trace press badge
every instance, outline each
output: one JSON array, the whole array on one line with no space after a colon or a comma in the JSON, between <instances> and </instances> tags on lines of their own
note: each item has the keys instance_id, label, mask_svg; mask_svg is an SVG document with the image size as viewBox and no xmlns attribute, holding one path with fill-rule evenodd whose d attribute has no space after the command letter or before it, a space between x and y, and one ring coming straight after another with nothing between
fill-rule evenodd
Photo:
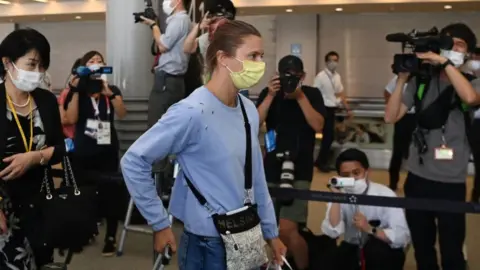
<instances>
[{"instance_id":1,"label":"press badge","mask_svg":"<svg viewBox=\"0 0 480 270\"><path fill-rule=\"evenodd\" d=\"M98 122L97 137L97 144L100 145L110 145L111 143L111 129L110 122L106 122L100 121Z\"/></svg>"},{"instance_id":2,"label":"press badge","mask_svg":"<svg viewBox=\"0 0 480 270\"><path fill-rule=\"evenodd\" d=\"M445 146L442 146L438 148L435 148L435 159L438 160L453 160L453 156L454 154L453 149L449 148Z\"/></svg>"},{"instance_id":3,"label":"press badge","mask_svg":"<svg viewBox=\"0 0 480 270\"><path fill-rule=\"evenodd\" d=\"M87 119L85 130L84 134L89 137L93 139L96 139L97 137L97 133L98 125L99 121L94 119Z\"/></svg>"},{"instance_id":4,"label":"press badge","mask_svg":"<svg viewBox=\"0 0 480 270\"><path fill-rule=\"evenodd\" d=\"M269 130L265 135L265 146L268 153L269 153L275 150L276 148L276 134L275 130Z\"/></svg>"}]
</instances>

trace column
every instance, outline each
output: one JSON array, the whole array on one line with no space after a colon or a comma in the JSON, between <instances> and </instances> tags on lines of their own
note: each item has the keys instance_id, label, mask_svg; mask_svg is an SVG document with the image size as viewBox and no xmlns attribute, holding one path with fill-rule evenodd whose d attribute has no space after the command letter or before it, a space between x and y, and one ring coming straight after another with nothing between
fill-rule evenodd
<instances>
[{"instance_id":1,"label":"column","mask_svg":"<svg viewBox=\"0 0 480 270\"><path fill-rule=\"evenodd\" d=\"M126 98L148 98L153 84L153 76L151 69L154 58L150 52L151 45L153 40L151 30L149 27L140 23L134 23L133 12L142 12L145 8L144 1L124 0L107 0L106 17L106 47L107 63L113 67L113 75L111 78L111 82L119 87Z\"/></svg>"},{"instance_id":2,"label":"column","mask_svg":"<svg viewBox=\"0 0 480 270\"><path fill-rule=\"evenodd\" d=\"M0 42L9 34L13 31L15 30L15 24L13 23L0 23Z\"/></svg>"}]
</instances>

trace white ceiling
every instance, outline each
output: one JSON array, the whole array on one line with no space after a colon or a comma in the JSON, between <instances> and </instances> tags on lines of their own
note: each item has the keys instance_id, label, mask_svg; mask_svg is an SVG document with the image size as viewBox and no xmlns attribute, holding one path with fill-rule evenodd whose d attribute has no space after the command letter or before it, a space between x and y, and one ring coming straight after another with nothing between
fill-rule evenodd
<instances>
[{"instance_id":1,"label":"white ceiling","mask_svg":"<svg viewBox=\"0 0 480 270\"><path fill-rule=\"evenodd\" d=\"M351 4L342 7L342 13L379 13L402 12L479 12L480 16L480 1L470 1L466 2L457 2L417 3L389 4L385 3L381 4ZM237 15L241 16L250 15L284 14L287 13L335 13L339 6L327 5L318 5L314 6L288 6L266 7L239 8ZM105 20L105 13L101 13L75 14L42 15L26 16L18 16L14 18L0 17L0 23L5 22L21 22L50 21L54 22L63 21L88 20ZM21 3L30 3L35 2L32 0L9 0ZM79 1L77 0L55 0L58 1ZM451 9L446 9L447 5ZM139 0L130 0L133 1L141 1Z\"/></svg>"}]
</instances>

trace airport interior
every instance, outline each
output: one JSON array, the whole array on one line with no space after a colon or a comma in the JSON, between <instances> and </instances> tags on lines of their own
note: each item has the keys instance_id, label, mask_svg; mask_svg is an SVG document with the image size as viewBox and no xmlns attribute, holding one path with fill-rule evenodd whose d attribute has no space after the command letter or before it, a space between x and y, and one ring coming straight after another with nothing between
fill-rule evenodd
<instances>
[{"instance_id":1,"label":"airport interior","mask_svg":"<svg viewBox=\"0 0 480 270\"><path fill-rule=\"evenodd\" d=\"M353 144L367 153L372 169L370 180L387 185L389 181L388 169L392 151L393 125L384 123L385 102L384 89L393 76L391 68L393 55L402 52L400 43L386 42L385 35L392 33L406 33L413 30L426 31L435 26L439 29L452 22L463 22L470 26L480 39L480 1L454 0L450 1L430 0L333 0L329 1L313 0L232 0L237 10L236 20L243 20L255 26L261 33L265 52L266 72L260 83L248 91L249 97L254 101L276 71L278 61L286 55L293 54L301 58L306 72L305 85L312 85L316 75L325 68L324 55L330 51L336 51L340 55L338 69L353 116L346 124L354 128L360 124L376 135L374 140ZM151 70L153 58L150 52L152 36L150 28L135 22L132 13L145 10L145 1L139 0L0 0L0 41L12 31L24 28L33 28L45 35L51 46L51 63L48 72L51 77L51 88L54 93L59 94L68 80L72 63L87 51L95 50L105 55L107 64L113 67L113 74L109 75L107 80L121 89L128 113L124 119L115 121L122 155L147 128L148 98L153 82ZM96 241L74 256L68 270L132 270L151 269L154 263L152 234L148 225L139 225L141 229L127 232L122 252L118 256L101 257L102 242L105 225L100 225L100 234ZM480 215L467 213L467 231L464 254L470 270L480 269L480 258L477 254L480 247L480 233L476 231L480 225ZM316 234L321 234L321 223L325 216L326 203L310 201L307 226ZM335 173L325 173L314 168L314 173L311 190L327 191L327 182ZM193 23L202 19L201 0L193 0L188 12ZM166 15L161 12L162 0L153 0L153 7L160 16L161 29L165 27ZM416 270L412 247L408 251L404 270ZM466 201L470 195L473 184L474 167L469 164ZM406 174L403 170L397 194L403 196L403 182ZM178 269L176 256L165 269ZM123 220L117 232L117 249L123 228ZM322 136L319 132L314 157L318 153ZM343 146L335 141L332 148L336 154ZM182 229L178 224L173 227L178 238ZM57 261L64 260L57 254ZM259 134L261 142L264 134Z\"/></svg>"}]
</instances>

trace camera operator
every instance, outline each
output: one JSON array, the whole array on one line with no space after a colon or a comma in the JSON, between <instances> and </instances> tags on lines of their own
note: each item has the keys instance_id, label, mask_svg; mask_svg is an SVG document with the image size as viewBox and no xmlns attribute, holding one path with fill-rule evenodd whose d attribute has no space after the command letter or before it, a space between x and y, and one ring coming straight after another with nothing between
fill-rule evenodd
<instances>
[{"instance_id":1,"label":"camera operator","mask_svg":"<svg viewBox=\"0 0 480 270\"><path fill-rule=\"evenodd\" d=\"M480 109L476 109L474 116L474 120L470 132L469 136L471 151L473 155L473 159L475 170L474 186L472 191L471 200L473 202L479 202L480 198L480 135ZM478 78L480 75L480 47L475 48L475 52L467 63L466 71L472 75Z\"/></svg>"},{"instance_id":2,"label":"camera operator","mask_svg":"<svg viewBox=\"0 0 480 270\"><path fill-rule=\"evenodd\" d=\"M315 132L321 132L323 126L325 111L321 94L316 88L302 85L305 74L301 59L292 55L284 56L279 62L278 67L279 75L273 77L268 86L260 94L257 104L261 125L265 120L268 132L266 136L275 133L277 138L272 140L277 149L267 149L267 154L265 158L265 168L267 180L270 185L279 183L282 169L282 161L277 158L278 153L283 154L286 150L293 154L295 167L293 184L293 188L309 189L313 176L313 153L315 142ZM306 224L308 211L308 201L296 200L289 205L281 205L279 216L280 239L285 243L292 254L298 269L308 269L308 245L299 233L299 229Z\"/></svg>"},{"instance_id":3,"label":"camera operator","mask_svg":"<svg viewBox=\"0 0 480 270\"><path fill-rule=\"evenodd\" d=\"M404 248L409 244L409 231L403 210L399 208L393 208L333 203L328 203L325 219L322 224L322 232L332 238L336 239L343 235L344 239L331 255L328 263L331 270L357 270L361 269L372 270L402 270L405 262L405 255ZM331 191L337 193L364 194L374 196L396 197L395 193L384 185L372 182L368 179L369 167L369 162L365 153L355 148L350 148L341 153L336 159L336 170L340 177L354 179L353 184L342 188L334 185L328 185ZM358 253L362 254L359 259Z\"/></svg>"},{"instance_id":4,"label":"camera operator","mask_svg":"<svg viewBox=\"0 0 480 270\"><path fill-rule=\"evenodd\" d=\"M84 171L104 172L109 173L118 172L119 162L119 143L114 123L114 115L121 119L127 114L119 88L113 85L109 85L105 79L95 79L88 77L74 77L69 86L70 92L73 93L71 100L66 109L65 118L68 123L75 124L74 141L74 167L79 176ZM103 256L112 256L115 252L115 238L118 225L120 206L118 201L125 188L112 181L102 181L95 179L80 177L84 185L88 181L95 181L98 186L101 212L107 223L104 247L102 252ZM104 58L99 52L89 51L81 58L80 65L93 69L104 65Z\"/></svg>"},{"instance_id":5,"label":"camera operator","mask_svg":"<svg viewBox=\"0 0 480 270\"><path fill-rule=\"evenodd\" d=\"M331 170L328 166L328 160L332 143L334 138L335 120L335 112L338 108L339 103L341 102L346 110L349 117L353 116L346 100L345 93L340 74L336 71L339 59L339 54L334 51L326 53L325 58L326 68L317 75L314 82L314 87L318 88L323 96L324 104L326 108L325 123L322 134L321 148L315 163L316 167L318 167L321 172L328 172Z\"/></svg>"},{"instance_id":6,"label":"camera operator","mask_svg":"<svg viewBox=\"0 0 480 270\"><path fill-rule=\"evenodd\" d=\"M389 188L396 192L400 176L400 170L402 165L403 159L408 157L408 151L411 141L412 133L416 126L415 113L414 108L411 108L399 121L395 123L394 127L393 144L392 154L389 167L389 173L390 181ZM394 91L397 83L398 77L396 74L387 85L385 88L384 93L385 103L388 104L388 101L391 95ZM404 92L407 86L406 83L403 90Z\"/></svg>"},{"instance_id":7,"label":"camera operator","mask_svg":"<svg viewBox=\"0 0 480 270\"><path fill-rule=\"evenodd\" d=\"M470 53L475 50L476 36L466 24L456 23L447 26L441 30L440 35L453 37L453 46L451 50L442 50L440 54L431 52L417 53L417 57L437 68L438 72L433 74L430 79L424 81L418 76L409 81L404 94L402 90L410 75L406 73L399 73L396 87L389 100L385 110L385 122L394 124L405 115L409 109L415 106L417 119L417 127L413 134L413 142L411 146L408 161L408 174L404 187L406 197L413 197L459 201L465 201L467 169L470 152L467 136L470 125L471 110L465 109L480 104L480 80L469 81L470 77L459 70ZM411 233L418 270L432 270L439 269L435 247L437 227L440 241L441 263L443 270L462 270L466 268L462 248L465 238L466 222L464 214L407 210L406 215Z\"/></svg>"},{"instance_id":8,"label":"camera operator","mask_svg":"<svg viewBox=\"0 0 480 270\"><path fill-rule=\"evenodd\" d=\"M233 4L230 0L226 0L222 1L209 1L217 5L211 6L212 7L206 6L205 8L206 12L204 17L201 22L195 25L188 35L184 43L184 49L185 53L192 54L199 50L205 64L205 58L206 52L214 33L218 26L224 23L227 19L233 20L235 19L236 9ZM198 37L199 31L203 30L203 31L208 31Z\"/></svg>"},{"instance_id":9,"label":"camera operator","mask_svg":"<svg viewBox=\"0 0 480 270\"><path fill-rule=\"evenodd\" d=\"M188 67L189 55L185 54L183 50L184 41L189 33L191 22L185 8L188 0L164 0L162 6L163 11L168 17L166 21L167 24L165 33L161 33L159 26L154 20L141 16L142 23L148 25L151 29L159 51L161 55L158 60L158 64L155 68L155 81L149 98L148 121L149 126L153 126L167 110L170 106L184 98L185 94L185 87L184 76Z\"/></svg>"}]
</instances>

